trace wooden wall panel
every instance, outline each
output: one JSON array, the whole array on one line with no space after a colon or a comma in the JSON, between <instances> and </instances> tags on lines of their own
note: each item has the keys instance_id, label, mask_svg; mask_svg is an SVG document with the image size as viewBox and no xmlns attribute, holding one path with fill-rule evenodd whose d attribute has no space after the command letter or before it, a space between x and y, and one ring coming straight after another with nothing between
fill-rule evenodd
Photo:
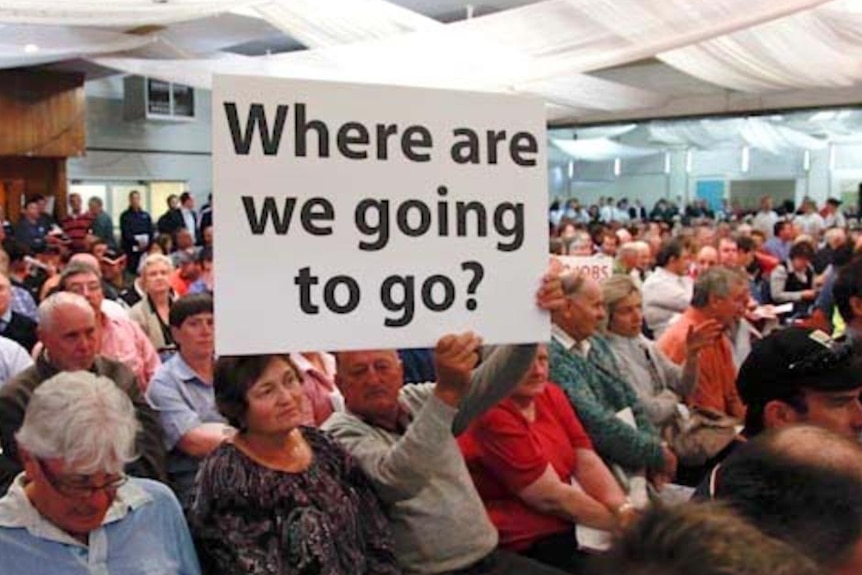
<instances>
[{"instance_id":1,"label":"wooden wall panel","mask_svg":"<svg viewBox=\"0 0 862 575\"><path fill-rule=\"evenodd\" d=\"M51 72L17 71L0 71L0 156L49 157L64 157L82 155L85 148L85 94L83 84L83 75Z\"/></svg>"},{"instance_id":2,"label":"wooden wall panel","mask_svg":"<svg viewBox=\"0 0 862 575\"><path fill-rule=\"evenodd\" d=\"M55 196L55 204L58 214L65 206L67 185L66 158L28 158L0 157L0 187L3 191L0 207L4 209L7 219L13 222L18 222L23 198L31 195L40 194L46 196Z\"/></svg>"}]
</instances>

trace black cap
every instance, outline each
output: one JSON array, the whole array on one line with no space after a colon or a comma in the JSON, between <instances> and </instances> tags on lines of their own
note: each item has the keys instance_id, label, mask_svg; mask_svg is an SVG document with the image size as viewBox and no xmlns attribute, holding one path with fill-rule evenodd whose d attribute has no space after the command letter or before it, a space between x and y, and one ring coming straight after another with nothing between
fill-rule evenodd
<instances>
[{"instance_id":1,"label":"black cap","mask_svg":"<svg viewBox=\"0 0 862 575\"><path fill-rule=\"evenodd\" d=\"M790 327L771 334L755 344L738 372L737 386L740 397L746 405L763 405L772 400L790 398L803 388L821 391L844 391L862 387L862 369L850 343L833 340L829 335L819 330L797 327Z\"/></svg>"},{"instance_id":2,"label":"black cap","mask_svg":"<svg viewBox=\"0 0 862 575\"><path fill-rule=\"evenodd\" d=\"M113 248L109 247L104 253L103 258L111 260L117 260L124 255L124 254Z\"/></svg>"},{"instance_id":3,"label":"black cap","mask_svg":"<svg viewBox=\"0 0 862 575\"><path fill-rule=\"evenodd\" d=\"M834 206L838 206L842 205L843 201L837 198L830 198L826 200L826 203Z\"/></svg>"}]
</instances>

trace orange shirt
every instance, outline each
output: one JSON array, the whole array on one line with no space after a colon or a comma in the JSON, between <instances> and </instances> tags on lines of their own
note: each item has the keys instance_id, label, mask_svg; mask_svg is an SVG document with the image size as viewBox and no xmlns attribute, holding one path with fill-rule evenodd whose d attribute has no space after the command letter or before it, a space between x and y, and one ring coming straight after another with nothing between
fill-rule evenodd
<instances>
[{"instance_id":1,"label":"orange shirt","mask_svg":"<svg viewBox=\"0 0 862 575\"><path fill-rule=\"evenodd\" d=\"M177 296L177 297L181 297L187 294L190 286L193 282L184 280L180 275L180 270L175 270L172 274L170 278L170 283L172 288Z\"/></svg>"},{"instance_id":2,"label":"orange shirt","mask_svg":"<svg viewBox=\"0 0 862 575\"><path fill-rule=\"evenodd\" d=\"M737 372L733 359L731 342L725 334L713 344L702 349L699 354L697 385L686 401L691 405L715 409L741 420L745 418L745 407L738 394L735 381ZM686 338L689 326L696 326L709 319L705 314L694 308L689 307L676 322L672 323L657 342L659 349L674 362L680 365L684 363L686 355Z\"/></svg>"}]
</instances>

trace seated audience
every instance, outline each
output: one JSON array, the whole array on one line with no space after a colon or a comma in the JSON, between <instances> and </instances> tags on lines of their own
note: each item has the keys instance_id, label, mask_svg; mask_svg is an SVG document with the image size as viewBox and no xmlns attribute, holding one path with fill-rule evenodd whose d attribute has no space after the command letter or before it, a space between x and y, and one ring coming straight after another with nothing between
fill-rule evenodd
<instances>
[{"instance_id":1,"label":"seated audience","mask_svg":"<svg viewBox=\"0 0 862 575\"><path fill-rule=\"evenodd\" d=\"M30 250L34 250L45 247L47 242L47 235L50 229L40 218L41 213L37 196L27 197L20 219L15 229L14 240L18 243Z\"/></svg>"},{"instance_id":2,"label":"seated audience","mask_svg":"<svg viewBox=\"0 0 862 575\"><path fill-rule=\"evenodd\" d=\"M617 257L614 266L614 273L619 274L628 275L634 279L638 286L642 285L643 266L647 258L644 255L644 247L648 253L649 247L645 242L630 242L622 244L618 251Z\"/></svg>"},{"instance_id":3,"label":"seated audience","mask_svg":"<svg viewBox=\"0 0 862 575\"><path fill-rule=\"evenodd\" d=\"M843 227L832 227L827 229L824 235L824 243L823 247L816 251L815 255L812 261L812 265L816 274L823 274L833 262L836 252L845 246L849 245L847 233Z\"/></svg>"},{"instance_id":4,"label":"seated audience","mask_svg":"<svg viewBox=\"0 0 862 575\"><path fill-rule=\"evenodd\" d=\"M323 426L354 455L371 479L384 506L395 538L396 557L407 573L446 573L463 571L473 573L558 573L525 558L497 549L498 536L473 485L454 437L464 431L469 422L508 393L526 371L534 355L535 346L498 349L471 378L470 373L478 358L479 339L470 332L456 336L446 336L437 343L435 357L438 379L436 383L416 384L402 387L403 374L394 349L338 353L338 383L345 397L346 411L334 413Z\"/></svg>"},{"instance_id":5,"label":"seated audience","mask_svg":"<svg viewBox=\"0 0 862 575\"><path fill-rule=\"evenodd\" d=\"M175 294L179 297L187 294L191 285L200 278L201 270L201 265L194 254L183 251L174 253L172 259L175 264L175 270L171 276L170 280L171 286Z\"/></svg>"},{"instance_id":6,"label":"seated audience","mask_svg":"<svg viewBox=\"0 0 862 575\"><path fill-rule=\"evenodd\" d=\"M68 197L69 207L68 214L61 222L61 226L63 231L70 241L70 248L74 253L87 251L86 238L93 221L93 216L88 212L84 212L83 208L81 195L77 193L70 193Z\"/></svg>"},{"instance_id":7,"label":"seated audience","mask_svg":"<svg viewBox=\"0 0 862 575\"><path fill-rule=\"evenodd\" d=\"M832 291L834 299L834 304L837 308L844 323L844 333L847 339L852 342L859 354L862 349L862 257L857 256L838 271Z\"/></svg>"},{"instance_id":8,"label":"seated audience","mask_svg":"<svg viewBox=\"0 0 862 575\"><path fill-rule=\"evenodd\" d=\"M792 223L784 220L780 220L774 224L773 236L768 239L764 245L764 249L771 255L779 260L779 262L785 262L789 257L789 252L795 236L795 230Z\"/></svg>"},{"instance_id":9,"label":"seated audience","mask_svg":"<svg viewBox=\"0 0 862 575\"><path fill-rule=\"evenodd\" d=\"M110 573L141 575L152 573L199 575L200 569L188 528L175 498L165 486L155 481L129 477L123 471L136 457L135 437L139 429L135 407L126 395L108 378L83 371L56 374L33 392L20 429L15 435L24 468L0 502L0 553L4 571L18 575Z\"/></svg>"},{"instance_id":10,"label":"seated audience","mask_svg":"<svg viewBox=\"0 0 862 575\"><path fill-rule=\"evenodd\" d=\"M623 379L615 358L607 342L597 331L605 318L601 287L597 282L589 277L570 274L562 277L562 288L566 298L564 306L552 312L552 339L549 345L551 380L562 387L576 411L599 455L609 464L616 464L628 470L648 470L659 485L675 476L677 461L675 455L663 444L658 433L629 383ZM631 410L638 428L632 427L617 417L617 412Z\"/></svg>"},{"instance_id":11,"label":"seated audience","mask_svg":"<svg viewBox=\"0 0 862 575\"><path fill-rule=\"evenodd\" d=\"M9 379L33 365L33 361L26 349L16 342L10 339L0 336L0 388Z\"/></svg>"},{"instance_id":12,"label":"seated audience","mask_svg":"<svg viewBox=\"0 0 862 575\"><path fill-rule=\"evenodd\" d=\"M300 426L301 406L304 399L299 375L286 357L276 356L219 357L215 375L215 398L220 411L239 432L212 452L201 462L190 520L207 572L231 574L307 573L388 575L401 573L395 558L389 527L370 482L355 461L327 435L315 429Z\"/></svg>"},{"instance_id":13,"label":"seated audience","mask_svg":"<svg viewBox=\"0 0 862 575\"><path fill-rule=\"evenodd\" d=\"M823 575L816 564L786 544L766 536L727 508L713 504L687 504L674 507L656 506L648 510L616 540L608 553L597 561L592 575Z\"/></svg>"},{"instance_id":14,"label":"seated audience","mask_svg":"<svg viewBox=\"0 0 862 575\"><path fill-rule=\"evenodd\" d=\"M774 332L757 343L740 369L737 381L738 394L747 407L744 426L739 438L713 460L712 464L720 463L748 440L766 431L803 423L823 428L852 439L862 436L862 361L854 352L852 344L831 340L825 333L805 328L791 327ZM716 467L706 480L698 486L696 497L703 497L708 493L716 472Z\"/></svg>"},{"instance_id":15,"label":"seated audience","mask_svg":"<svg viewBox=\"0 0 862 575\"><path fill-rule=\"evenodd\" d=\"M137 323L129 319L110 315L103 312L102 305L104 300L101 282L96 269L88 265L75 263L68 266L61 275L61 290L84 296L90 304L96 315L96 322L98 350L101 355L124 363L135 373L141 390L145 390L150 380L161 362L152 344Z\"/></svg>"},{"instance_id":16,"label":"seated audience","mask_svg":"<svg viewBox=\"0 0 862 575\"><path fill-rule=\"evenodd\" d=\"M716 266L699 275L695 282L691 304L679 319L658 339L657 346L666 356L679 365L685 362L687 355L687 340L690 328L697 328L708 321L718 321L727 329L734 328L743 315L749 298L747 279L738 271ZM723 334L701 350L698 363L697 382L693 393L689 395L688 401L693 405L713 409L739 419L744 417L746 411L738 396L735 384L736 373L731 342L727 335Z\"/></svg>"},{"instance_id":17,"label":"seated audience","mask_svg":"<svg viewBox=\"0 0 862 575\"><path fill-rule=\"evenodd\" d=\"M500 546L572 573L583 567L585 556L577 552L573 533L574 523L613 532L622 522L634 517L634 509L605 465L595 453L588 437L562 391L548 380L548 352L544 345L540 345L533 365L510 396L477 418L457 440L489 516L499 532Z\"/></svg>"},{"instance_id":18,"label":"seated audience","mask_svg":"<svg viewBox=\"0 0 862 575\"><path fill-rule=\"evenodd\" d=\"M791 426L767 433L743 446L721 466L713 482L714 499L725 503L767 535L785 542L818 564L830 575L858 575L862 570L862 482L862 449L857 441L841 437L819 427L807 426Z\"/></svg>"},{"instance_id":19,"label":"seated audience","mask_svg":"<svg viewBox=\"0 0 862 575\"><path fill-rule=\"evenodd\" d=\"M316 427L322 425L334 411L342 411L344 406L344 400L335 383L336 371L336 358L331 354L323 352L290 353L290 360L300 374L302 381L302 385L307 401L305 402L303 424Z\"/></svg>"},{"instance_id":20,"label":"seated audience","mask_svg":"<svg viewBox=\"0 0 862 575\"><path fill-rule=\"evenodd\" d=\"M210 224L208 225L201 225L200 230L200 237L201 247L205 248L209 247L211 250L213 246L214 232L213 226Z\"/></svg>"},{"instance_id":21,"label":"seated audience","mask_svg":"<svg viewBox=\"0 0 862 575\"><path fill-rule=\"evenodd\" d=\"M718 240L718 264L730 268L737 268L739 265L739 252L737 240L731 237L723 237Z\"/></svg>"},{"instance_id":22,"label":"seated audience","mask_svg":"<svg viewBox=\"0 0 862 575\"><path fill-rule=\"evenodd\" d=\"M774 232L774 227L778 220L778 215L773 209L773 200L769 195L765 195L760 198L759 209L754 216L752 223L752 228L767 237L771 237Z\"/></svg>"},{"instance_id":23,"label":"seated audience","mask_svg":"<svg viewBox=\"0 0 862 575\"><path fill-rule=\"evenodd\" d=\"M802 202L801 209L801 213L798 213L793 219L793 224L799 228L801 234L807 235L817 239L825 228L825 222L821 215L818 213L816 203L810 198L806 197Z\"/></svg>"},{"instance_id":24,"label":"seated audience","mask_svg":"<svg viewBox=\"0 0 862 575\"><path fill-rule=\"evenodd\" d=\"M164 450L161 431L156 414L146 402L136 382L134 373L122 363L97 355L96 317L90 304L81 296L73 293L59 293L51 296L39 305L40 317L38 335L43 348L34 365L10 379L0 390L0 440L3 444L0 459L0 492L5 492L12 478L22 470L14 436L23 422L25 410L34 391L46 380L61 371L87 371L106 377L131 398L141 430L136 439L136 450L141 458L131 463L127 471L133 475L164 480Z\"/></svg>"},{"instance_id":25,"label":"seated audience","mask_svg":"<svg viewBox=\"0 0 862 575\"><path fill-rule=\"evenodd\" d=\"M167 463L168 480L185 510L190 506L194 488L194 480L199 461L215 449L235 431L226 424L226 419L217 411L213 386L214 353L213 304L211 297L205 294L181 297L170 310L170 328L179 351L159 367L147 389L146 398L158 413L164 434L165 447L168 452Z\"/></svg>"},{"instance_id":26,"label":"seated audience","mask_svg":"<svg viewBox=\"0 0 862 575\"><path fill-rule=\"evenodd\" d=\"M182 227L174 236L174 249L170 255L174 260L175 267L179 268L180 258L185 254L193 256L193 257L197 255L198 249L195 244L193 232Z\"/></svg>"},{"instance_id":27,"label":"seated audience","mask_svg":"<svg viewBox=\"0 0 862 575\"><path fill-rule=\"evenodd\" d=\"M705 245L700 248L695 259L695 265L694 276L697 277L718 264L718 251L711 245Z\"/></svg>"},{"instance_id":28,"label":"seated audience","mask_svg":"<svg viewBox=\"0 0 862 575\"><path fill-rule=\"evenodd\" d=\"M553 574L559 571L497 548L498 536L475 489L454 436L460 435L471 421L510 393L526 372L535 356L535 345L500 347L470 376L477 359L478 338L469 333L441 338L435 352L437 383L403 385L403 373L395 350L339 352L337 382L345 398L346 411L334 413L323 426L354 456L370 478L385 508L395 539L395 550L400 566L408 573L439 574L462 571L476 574ZM540 307L555 308L561 304L559 280L546 277L538 297Z\"/></svg>"},{"instance_id":29,"label":"seated audience","mask_svg":"<svg viewBox=\"0 0 862 575\"><path fill-rule=\"evenodd\" d=\"M127 258L125 254L109 248L99 259L99 267L104 283L108 285L111 292L111 299L116 300L122 292L129 288L131 284L131 278L126 272L126 264Z\"/></svg>"},{"instance_id":30,"label":"seated audience","mask_svg":"<svg viewBox=\"0 0 862 575\"><path fill-rule=\"evenodd\" d=\"M214 290L213 252L212 247L204 247L199 250L196 257L201 270L198 279L189 285L188 294L205 293L213 294Z\"/></svg>"},{"instance_id":31,"label":"seated audience","mask_svg":"<svg viewBox=\"0 0 862 575\"><path fill-rule=\"evenodd\" d=\"M602 283L603 298L607 316L607 341L616 358L623 379L630 383L650 420L659 428L666 426L678 415L678 403L692 393L697 382L699 352L722 336L723 325L715 320L708 320L696 326L690 325L685 340L685 360L681 366L672 361L650 340L642 334L641 329L643 315L641 311L642 298L634 282L626 276L613 276Z\"/></svg>"},{"instance_id":32,"label":"seated audience","mask_svg":"<svg viewBox=\"0 0 862 575\"><path fill-rule=\"evenodd\" d=\"M748 278L750 297L758 304L767 304L771 302L769 291L768 275L778 262L769 256L764 255L757 252L754 240L750 237L740 236L737 240L739 266Z\"/></svg>"},{"instance_id":33,"label":"seated audience","mask_svg":"<svg viewBox=\"0 0 862 575\"><path fill-rule=\"evenodd\" d=\"M692 259L690 245L682 240L675 238L663 242L656 256L657 266L653 272L643 283L643 315L647 326L657 339L664 332L672 318L683 312L689 306L693 290L693 283L688 274Z\"/></svg>"},{"instance_id":34,"label":"seated audience","mask_svg":"<svg viewBox=\"0 0 862 575\"><path fill-rule=\"evenodd\" d=\"M846 219L840 208L842 201L837 198L828 198L823 207L822 214L824 221L824 225L828 232L829 228L836 229L841 229L845 228L847 224Z\"/></svg>"},{"instance_id":35,"label":"seated audience","mask_svg":"<svg viewBox=\"0 0 862 575\"><path fill-rule=\"evenodd\" d=\"M744 435L751 438L765 429L772 429L796 423L806 423L822 427L849 438L858 438L862 432L862 404L859 399L862 392L862 360L854 355L852 346L832 340L823 332L804 328L790 327L773 333L756 344L740 370L737 382L740 397L747 407Z\"/></svg>"},{"instance_id":36,"label":"seated audience","mask_svg":"<svg viewBox=\"0 0 862 575\"><path fill-rule=\"evenodd\" d=\"M37 323L28 317L13 310L11 305L12 293L12 286L10 278L4 274L0 274L0 336L13 340L31 353L38 340L37 331Z\"/></svg>"},{"instance_id":37,"label":"seated audience","mask_svg":"<svg viewBox=\"0 0 862 575\"><path fill-rule=\"evenodd\" d=\"M98 260L93 254L87 253L79 253L73 255L68 264L82 264L88 266L99 274L101 281L103 297L101 307L102 312L110 316L122 319L128 319L129 315L129 311L125 303L120 299L116 289L101 276L101 268ZM58 274L55 289L51 290L51 294L60 289L60 282L62 278L62 274Z\"/></svg>"},{"instance_id":38,"label":"seated audience","mask_svg":"<svg viewBox=\"0 0 862 575\"><path fill-rule=\"evenodd\" d=\"M815 273L811 264L814 254L812 247L806 242L800 242L793 245L790 250L788 259L777 266L770 275L770 291L773 302L777 304L793 303L793 315L797 317L808 316L811 306L817 295L814 285Z\"/></svg>"},{"instance_id":39,"label":"seated audience","mask_svg":"<svg viewBox=\"0 0 862 575\"><path fill-rule=\"evenodd\" d=\"M11 258L8 253L0 249L0 275L5 275L9 277L11 288L11 294L10 307L12 311L20 314L34 321L37 321L37 306L32 295L12 272Z\"/></svg>"},{"instance_id":40,"label":"seated audience","mask_svg":"<svg viewBox=\"0 0 862 575\"><path fill-rule=\"evenodd\" d=\"M150 341L162 360L169 358L176 350L169 322L169 313L175 298L171 288L170 279L173 269L170 259L166 256L158 254L147 254L141 261L140 283L146 297L134 305L128 315L139 325Z\"/></svg>"}]
</instances>

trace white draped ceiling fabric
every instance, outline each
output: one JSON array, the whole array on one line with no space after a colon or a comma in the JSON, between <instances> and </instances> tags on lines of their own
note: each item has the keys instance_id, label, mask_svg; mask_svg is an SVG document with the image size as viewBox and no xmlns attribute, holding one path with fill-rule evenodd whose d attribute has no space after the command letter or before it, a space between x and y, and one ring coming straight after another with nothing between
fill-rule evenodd
<instances>
[{"instance_id":1,"label":"white draped ceiling fabric","mask_svg":"<svg viewBox=\"0 0 862 575\"><path fill-rule=\"evenodd\" d=\"M133 50L153 43L157 39L150 36L137 36L111 31L88 29L83 30L56 26L41 26L23 25L0 28L0 68L11 68L52 62L67 59Z\"/></svg>"},{"instance_id":2,"label":"white draped ceiling fabric","mask_svg":"<svg viewBox=\"0 0 862 575\"><path fill-rule=\"evenodd\" d=\"M820 150L829 145L825 139L814 137L799 130L788 127L760 118L733 118L717 120L704 120L668 123L652 122L647 125L650 141L666 145L694 147L703 149L746 146L776 154L786 151L798 149Z\"/></svg>"},{"instance_id":3,"label":"white draped ceiling fabric","mask_svg":"<svg viewBox=\"0 0 862 575\"><path fill-rule=\"evenodd\" d=\"M640 158L664 153L664 150L644 147L639 147L622 144L606 138L594 138L582 140L573 140L551 139L552 144L573 158L583 161L604 161L619 158L623 159Z\"/></svg>"},{"instance_id":4,"label":"white draped ceiling fabric","mask_svg":"<svg viewBox=\"0 0 862 575\"><path fill-rule=\"evenodd\" d=\"M590 110L614 111L662 106L668 95L591 76L590 72L653 57L709 83L743 92L760 93L778 90L850 86L862 83L862 0L547 0L447 25L384 0L103 0L3 0L0 6L0 68L36 64L83 56L112 69L207 88L215 74L242 74L494 91L532 95L544 99L550 119ZM253 57L224 53L192 54L190 58L165 60L136 57L136 51L158 38L159 27L238 11L260 19L307 47L294 52ZM763 119L738 119L649 125L650 143L699 147L745 145L777 153L792 148L819 149L831 133L840 132L839 121L823 119L820 133ZM628 127L617 134L598 134L575 141L554 140L555 147L579 159L592 160L652 154L655 150L630 146L608 139L629 131Z\"/></svg>"},{"instance_id":5,"label":"white draped ceiling fabric","mask_svg":"<svg viewBox=\"0 0 862 575\"><path fill-rule=\"evenodd\" d=\"M714 84L745 92L763 92L796 88L841 87L854 85L862 80L862 13L843 3L835 3L688 47L659 54L659 59L691 75Z\"/></svg>"},{"instance_id":6,"label":"white draped ceiling fabric","mask_svg":"<svg viewBox=\"0 0 862 575\"><path fill-rule=\"evenodd\" d=\"M106 27L132 27L146 25L162 25L208 17L246 6L255 2L248 0L174 0L156 3L152 0L3 0L0 4L0 22L11 24L25 24Z\"/></svg>"},{"instance_id":7,"label":"white draped ceiling fabric","mask_svg":"<svg viewBox=\"0 0 862 575\"><path fill-rule=\"evenodd\" d=\"M306 44L310 50L257 58L254 64L233 59L165 62L114 58L95 59L100 65L204 87L209 85L208 73L266 73L270 75L434 87L502 91L535 95L547 101L550 116L578 110L620 110L659 106L667 96L589 76L585 72L646 57L747 26L755 25L824 4L823 0L717 0L705 4L699 0L676 0L658 3L647 0L549 0L477 18L446 25L380 0L265 0L249 4L245 12L255 12L282 31Z\"/></svg>"}]
</instances>

